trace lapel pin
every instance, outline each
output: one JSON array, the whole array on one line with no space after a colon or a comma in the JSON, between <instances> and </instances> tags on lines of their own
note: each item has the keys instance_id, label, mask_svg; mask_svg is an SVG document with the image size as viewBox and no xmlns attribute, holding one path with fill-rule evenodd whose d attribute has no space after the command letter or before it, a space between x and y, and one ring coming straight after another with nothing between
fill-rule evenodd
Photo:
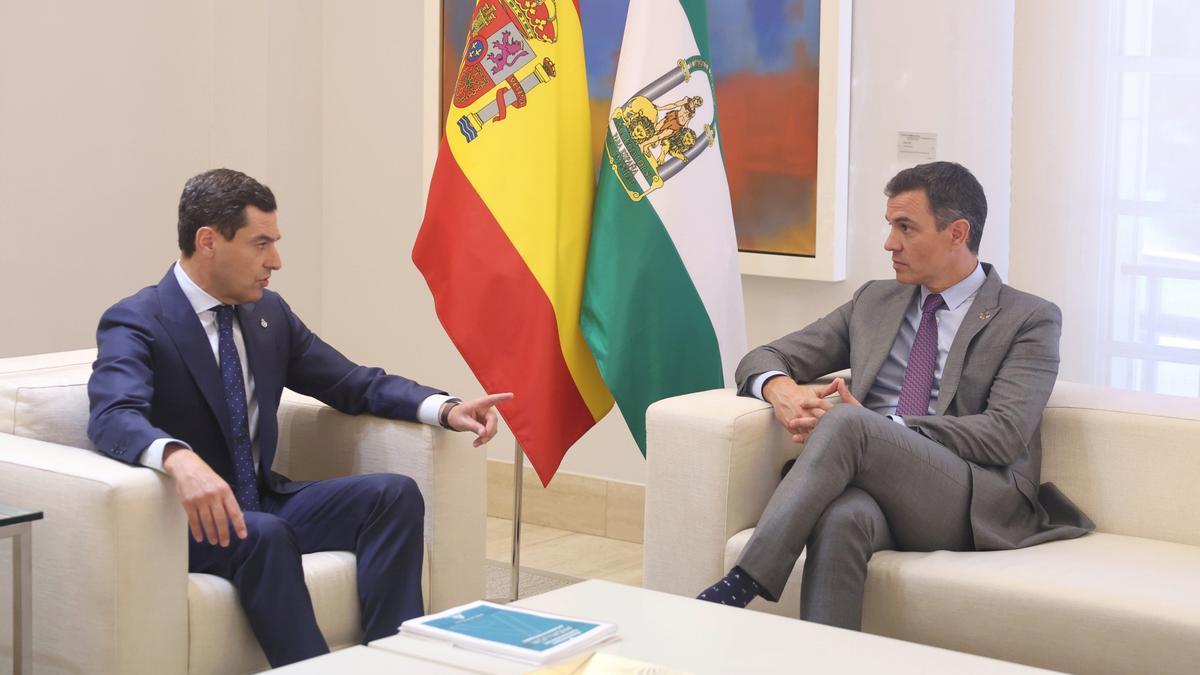
<instances>
[{"instance_id":1,"label":"lapel pin","mask_svg":"<svg viewBox=\"0 0 1200 675\"><path fill-rule=\"evenodd\" d=\"M261 319L260 318L260 323L261 327L265 329L269 326L269 324L265 318Z\"/></svg>"},{"instance_id":2,"label":"lapel pin","mask_svg":"<svg viewBox=\"0 0 1200 675\"><path fill-rule=\"evenodd\" d=\"M992 315L991 310L986 310L981 312L978 316L981 321L985 321L989 319Z\"/></svg>"}]
</instances>

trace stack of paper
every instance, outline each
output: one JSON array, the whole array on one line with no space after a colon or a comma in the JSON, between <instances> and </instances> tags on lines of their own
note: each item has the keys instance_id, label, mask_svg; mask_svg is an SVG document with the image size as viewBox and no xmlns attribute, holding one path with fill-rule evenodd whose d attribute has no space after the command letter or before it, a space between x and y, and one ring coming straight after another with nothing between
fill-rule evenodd
<instances>
[{"instance_id":1,"label":"stack of paper","mask_svg":"<svg viewBox=\"0 0 1200 675\"><path fill-rule=\"evenodd\" d=\"M582 653L617 633L617 625L610 623L586 621L557 615L505 606L485 601L477 601L435 614L405 621L401 627L401 632L446 640L463 647L536 664L542 664Z\"/></svg>"}]
</instances>

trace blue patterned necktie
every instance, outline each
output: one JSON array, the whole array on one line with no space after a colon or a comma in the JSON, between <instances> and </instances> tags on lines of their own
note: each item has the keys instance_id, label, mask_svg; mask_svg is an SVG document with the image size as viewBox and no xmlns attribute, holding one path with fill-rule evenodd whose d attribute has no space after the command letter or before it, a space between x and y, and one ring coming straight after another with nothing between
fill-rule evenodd
<instances>
[{"instance_id":1,"label":"blue patterned necktie","mask_svg":"<svg viewBox=\"0 0 1200 675\"><path fill-rule=\"evenodd\" d=\"M895 415L903 416L920 416L927 415L932 393L932 385L938 357L938 328L935 313L946 306L943 298L940 294L934 293L929 295L924 302L919 327L909 354L907 366L900 391L898 404Z\"/></svg>"},{"instance_id":2,"label":"blue patterned necktie","mask_svg":"<svg viewBox=\"0 0 1200 675\"><path fill-rule=\"evenodd\" d=\"M234 341L233 326L235 307L230 305L215 306L218 328L218 351L223 391L230 419L233 442L231 449L235 476L235 495L243 511L259 511L259 498L249 430L247 401L241 363Z\"/></svg>"}]
</instances>

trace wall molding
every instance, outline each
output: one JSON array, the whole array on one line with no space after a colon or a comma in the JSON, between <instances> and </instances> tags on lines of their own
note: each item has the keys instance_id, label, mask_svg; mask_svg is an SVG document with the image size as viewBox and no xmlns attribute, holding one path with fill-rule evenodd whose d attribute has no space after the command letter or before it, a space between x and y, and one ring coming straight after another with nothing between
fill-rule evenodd
<instances>
[{"instance_id":1,"label":"wall molding","mask_svg":"<svg viewBox=\"0 0 1200 675\"><path fill-rule=\"evenodd\" d=\"M637 543L643 542L645 486L559 471L548 488L543 488L534 470L526 465L523 472L522 523L537 525ZM487 513L489 517L512 519L513 505L513 463L488 459Z\"/></svg>"}]
</instances>

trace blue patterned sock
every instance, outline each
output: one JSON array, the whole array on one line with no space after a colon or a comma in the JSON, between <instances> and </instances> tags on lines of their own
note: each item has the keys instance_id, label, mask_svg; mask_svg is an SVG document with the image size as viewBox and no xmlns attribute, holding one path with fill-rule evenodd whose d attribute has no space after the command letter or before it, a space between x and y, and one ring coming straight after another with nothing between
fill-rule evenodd
<instances>
[{"instance_id":1,"label":"blue patterned sock","mask_svg":"<svg viewBox=\"0 0 1200 675\"><path fill-rule=\"evenodd\" d=\"M702 592L697 598L706 601L743 608L761 593L761 586L739 567L735 566L725 577Z\"/></svg>"}]
</instances>

